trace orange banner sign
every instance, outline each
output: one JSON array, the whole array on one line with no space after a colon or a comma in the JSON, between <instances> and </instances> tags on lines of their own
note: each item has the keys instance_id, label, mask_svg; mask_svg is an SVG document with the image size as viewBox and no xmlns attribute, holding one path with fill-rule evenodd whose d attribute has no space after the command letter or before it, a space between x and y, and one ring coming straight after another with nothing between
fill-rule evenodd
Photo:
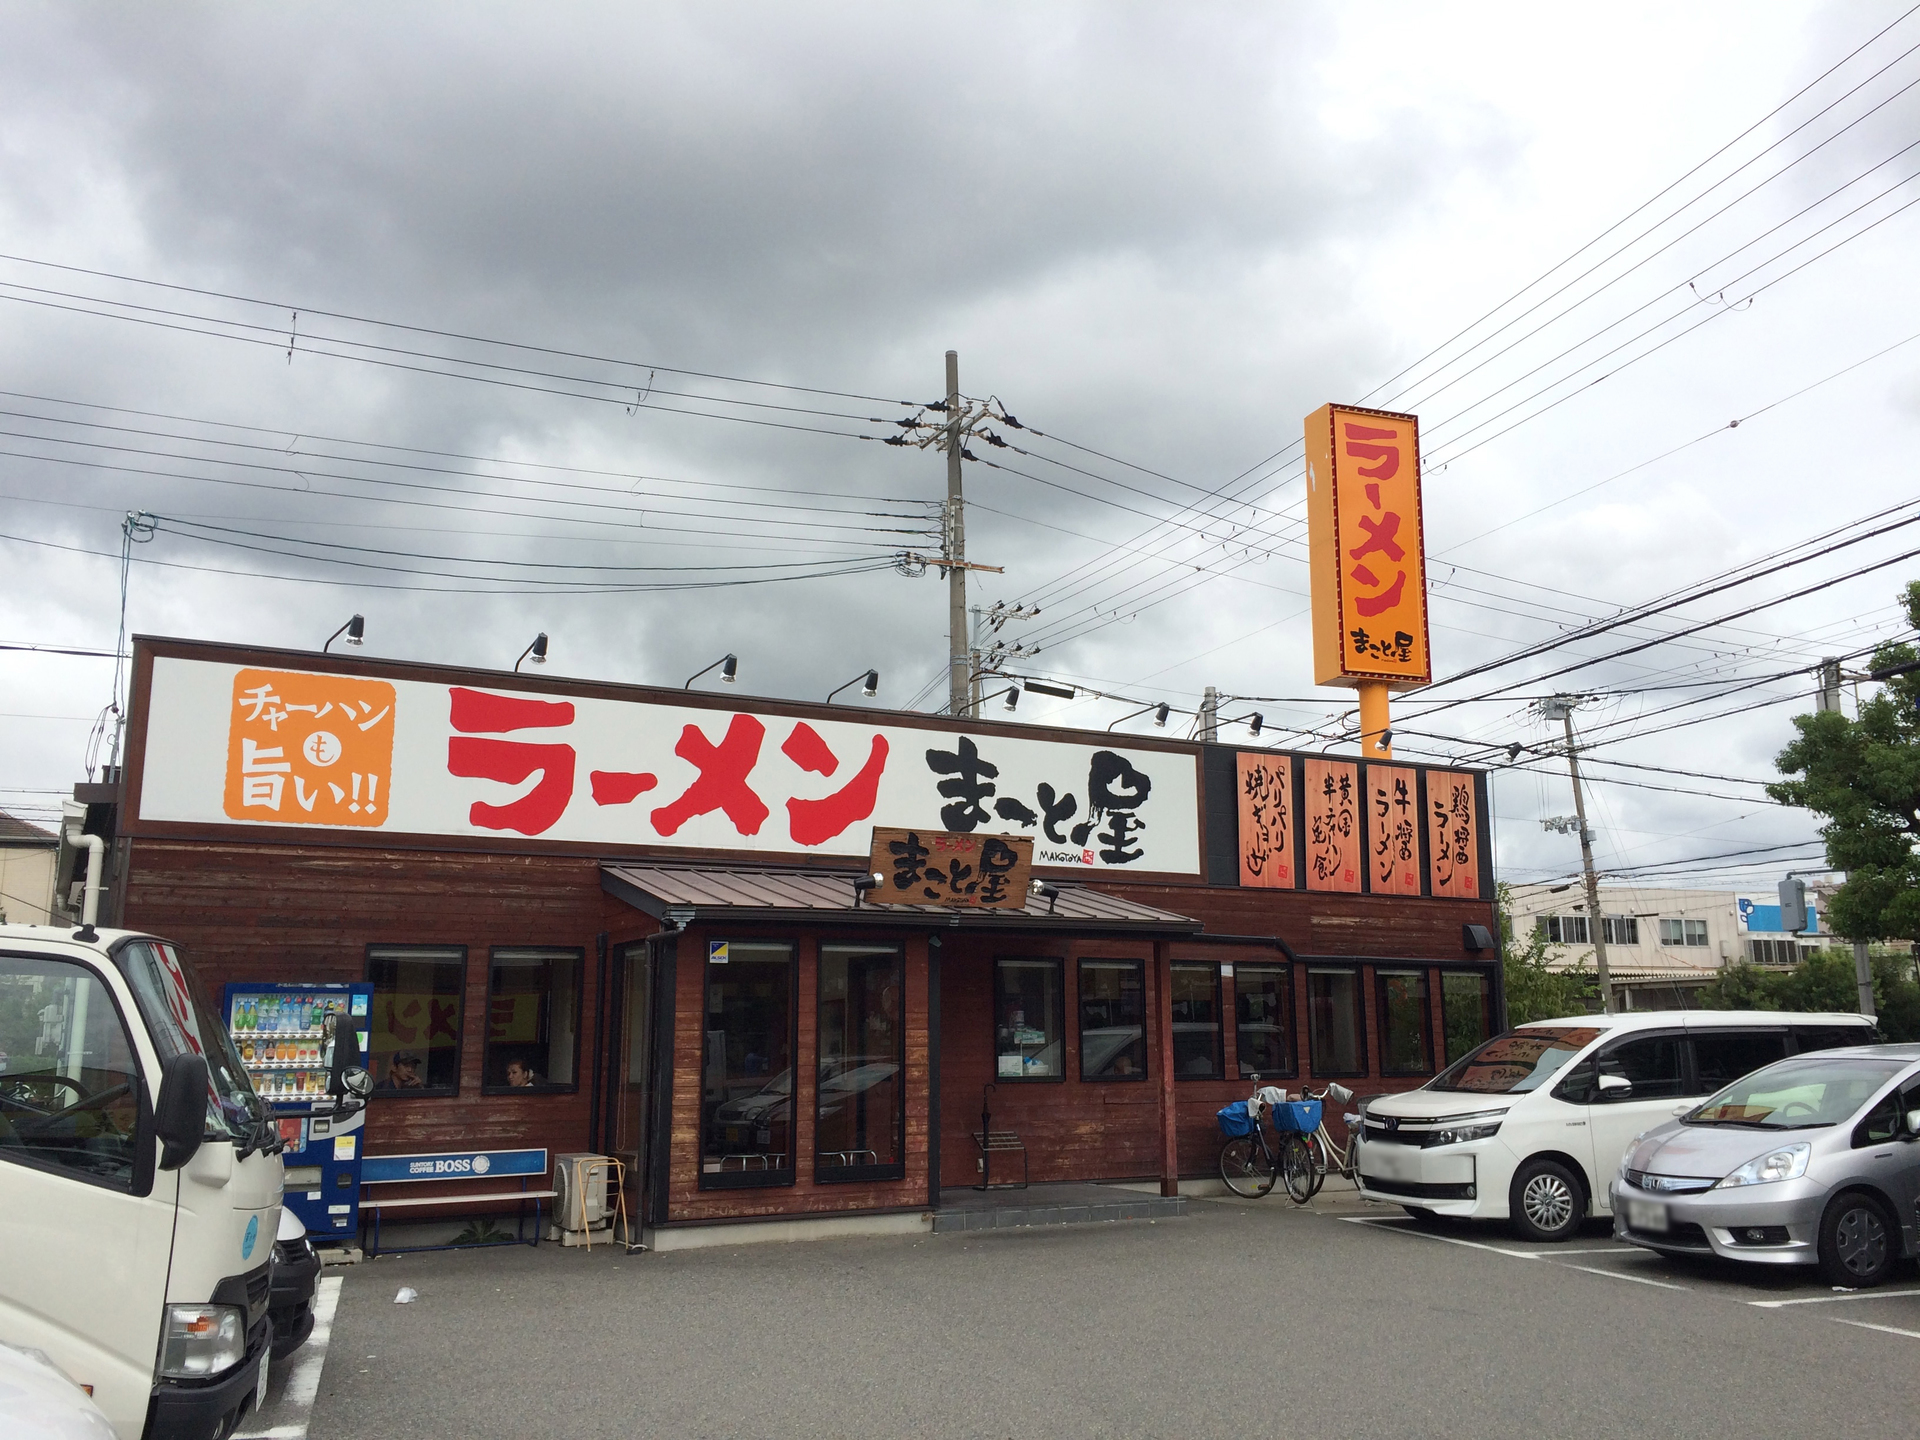
<instances>
[{"instance_id":1,"label":"orange banner sign","mask_svg":"<svg viewBox=\"0 0 1920 1440\"><path fill-rule=\"evenodd\" d=\"M1415 769L1370 764L1365 768L1368 793L1368 850L1369 890L1376 894L1415 895L1421 894L1417 778Z\"/></svg>"},{"instance_id":2,"label":"orange banner sign","mask_svg":"<svg viewBox=\"0 0 1920 1440\"><path fill-rule=\"evenodd\" d=\"M1430 680L1417 417L1327 404L1308 416L1305 423L1315 682L1324 685L1352 685L1364 680L1386 681L1392 689L1412 688Z\"/></svg>"},{"instance_id":3,"label":"orange banner sign","mask_svg":"<svg viewBox=\"0 0 1920 1440\"><path fill-rule=\"evenodd\" d=\"M391 797L395 688L387 682L330 675L243 668L234 677L223 812L233 820L374 827L385 822Z\"/></svg>"},{"instance_id":4,"label":"orange banner sign","mask_svg":"<svg viewBox=\"0 0 1920 1440\"><path fill-rule=\"evenodd\" d=\"M1470 774L1432 770L1426 771L1427 824L1431 893L1435 897L1483 899L1479 891L1478 828L1475 777Z\"/></svg>"},{"instance_id":5,"label":"orange banner sign","mask_svg":"<svg viewBox=\"0 0 1920 1440\"><path fill-rule=\"evenodd\" d=\"M1295 883L1295 865L1292 850L1293 808L1291 789L1291 761L1287 756L1256 752L1236 754L1239 824L1238 835L1241 886L1292 889Z\"/></svg>"},{"instance_id":6,"label":"orange banner sign","mask_svg":"<svg viewBox=\"0 0 1920 1440\"><path fill-rule=\"evenodd\" d=\"M1305 792L1303 810L1306 826L1306 843L1302 861L1308 890L1352 892L1361 891L1360 798L1356 767L1353 763L1308 759L1304 760Z\"/></svg>"}]
</instances>

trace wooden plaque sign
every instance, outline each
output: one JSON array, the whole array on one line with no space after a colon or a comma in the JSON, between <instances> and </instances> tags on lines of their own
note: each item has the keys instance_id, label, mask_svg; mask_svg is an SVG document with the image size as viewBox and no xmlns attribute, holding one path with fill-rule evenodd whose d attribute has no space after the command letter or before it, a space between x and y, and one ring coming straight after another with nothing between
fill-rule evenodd
<instances>
[{"instance_id":1,"label":"wooden plaque sign","mask_svg":"<svg viewBox=\"0 0 1920 1440\"><path fill-rule=\"evenodd\" d=\"M930 905L966 908L1023 909L1027 903L1034 845L1031 837L874 828L871 852L871 870L882 877L882 883L868 895L869 904Z\"/></svg>"},{"instance_id":2,"label":"wooden plaque sign","mask_svg":"<svg viewBox=\"0 0 1920 1440\"><path fill-rule=\"evenodd\" d=\"M1292 763L1290 757L1262 752L1239 752L1236 757L1239 815L1240 885L1265 888L1295 888L1295 858L1292 852L1293 811L1292 802Z\"/></svg>"},{"instance_id":3,"label":"wooden plaque sign","mask_svg":"<svg viewBox=\"0 0 1920 1440\"><path fill-rule=\"evenodd\" d=\"M1369 890L1374 894L1417 895L1421 894L1419 823L1416 771L1412 768L1369 764L1365 770L1368 793L1368 846Z\"/></svg>"},{"instance_id":4,"label":"wooden plaque sign","mask_svg":"<svg viewBox=\"0 0 1920 1440\"><path fill-rule=\"evenodd\" d=\"M1306 826L1306 846L1302 861L1308 890L1359 893L1362 867L1357 767L1354 763L1308 759L1304 763L1305 791L1303 809Z\"/></svg>"},{"instance_id":5,"label":"wooden plaque sign","mask_svg":"<svg viewBox=\"0 0 1920 1440\"><path fill-rule=\"evenodd\" d=\"M1478 889L1478 821L1473 774L1430 770L1425 775L1428 818L1428 836L1431 894L1436 897L1480 899Z\"/></svg>"}]
</instances>

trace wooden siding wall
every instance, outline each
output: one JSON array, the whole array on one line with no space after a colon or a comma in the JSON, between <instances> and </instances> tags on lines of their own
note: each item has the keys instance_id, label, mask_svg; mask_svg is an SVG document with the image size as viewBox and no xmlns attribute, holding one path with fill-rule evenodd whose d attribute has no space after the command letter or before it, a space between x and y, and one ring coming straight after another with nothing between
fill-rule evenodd
<instances>
[{"instance_id":1,"label":"wooden siding wall","mask_svg":"<svg viewBox=\"0 0 1920 1440\"><path fill-rule=\"evenodd\" d=\"M367 945L464 945L467 949L458 1094L451 1097L400 1099L378 1094L367 1109L366 1148L374 1154L477 1148L544 1147L551 1155L588 1149L593 1058L602 1040L595 935L616 925L615 945L653 927L646 917L602 895L597 862L581 858L137 840L134 844L124 924L179 941L214 1004L228 982L298 983L364 981ZM498 945L571 946L584 950L575 1091L522 1096L481 1093L490 947ZM409 1195L433 1194L431 1186L413 1186Z\"/></svg>"},{"instance_id":2,"label":"wooden siding wall","mask_svg":"<svg viewBox=\"0 0 1920 1440\"><path fill-rule=\"evenodd\" d=\"M942 1186L971 1186L979 1181L979 1151L970 1136L980 1129L984 1086L996 1086L988 1099L994 1129L1016 1131L1027 1145L1031 1181L1155 1178L1160 1174L1159 1064L1153 1038L1159 1031L1161 1004L1153 979L1154 944L1151 940L1020 941L948 934L942 962ZM994 958L1055 958L1064 961L1063 1080L998 1080L993 1014ZM1081 1081L1078 1015L1078 959L1109 958L1145 961L1148 1062L1146 1079ZM995 1165L1002 1178L1018 1178L1018 1158L1001 1156Z\"/></svg>"},{"instance_id":3,"label":"wooden siding wall","mask_svg":"<svg viewBox=\"0 0 1920 1440\"><path fill-rule=\"evenodd\" d=\"M928 972L926 936L862 930L856 934L823 930L694 927L678 941L667 1223L703 1222L794 1214L911 1207L925 1204L928 1188L929 1093ZM703 1076L706 958L709 938L736 941L768 939L795 943L798 993L792 1124L795 1170L792 1185L712 1189L699 1189ZM903 943L905 959L906 1092L905 1173L903 1180L816 1184L814 1179L815 1080L818 1039L818 949L820 942L851 938L864 943Z\"/></svg>"}]
</instances>

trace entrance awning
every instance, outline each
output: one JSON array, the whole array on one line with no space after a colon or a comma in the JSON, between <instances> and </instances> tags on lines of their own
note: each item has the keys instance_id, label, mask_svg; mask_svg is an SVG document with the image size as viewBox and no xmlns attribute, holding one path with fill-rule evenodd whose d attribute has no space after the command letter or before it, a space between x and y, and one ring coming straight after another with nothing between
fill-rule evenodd
<instances>
[{"instance_id":1,"label":"entrance awning","mask_svg":"<svg viewBox=\"0 0 1920 1440\"><path fill-rule=\"evenodd\" d=\"M1000 931L1056 930L1076 933L1194 935L1204 928L1200 920L1137 903L1085 885L1058 883L1058 897L1029 897L1028 908L1017 910L974 910L925 905L856 905L853 886L866 872L788 867L678 866L606 863L601 866L602 890L656 919L685 925L701 922L821 924Z\"/></svg>"}]
</instances>

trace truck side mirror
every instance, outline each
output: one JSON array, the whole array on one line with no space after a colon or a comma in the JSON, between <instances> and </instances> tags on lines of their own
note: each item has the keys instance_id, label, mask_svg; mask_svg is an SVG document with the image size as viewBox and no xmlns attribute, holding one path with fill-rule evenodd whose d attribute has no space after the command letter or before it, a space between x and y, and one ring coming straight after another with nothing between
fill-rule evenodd
<instances>
[{"instance_id":1,"label":"truck side mirror","mask_svg":"<svg viewBox=\"0 0 1920 1440\"><path fill-rule=\"evenodd\" d=\"M177 1170L189 1162L200 1148L205 1131L210 1078L206 1060L198 1054L180 1053L164 1062L155 1113L155 1132L163 1145L159 1168L164 1171Z\"/></svg>"}]
</instances>

